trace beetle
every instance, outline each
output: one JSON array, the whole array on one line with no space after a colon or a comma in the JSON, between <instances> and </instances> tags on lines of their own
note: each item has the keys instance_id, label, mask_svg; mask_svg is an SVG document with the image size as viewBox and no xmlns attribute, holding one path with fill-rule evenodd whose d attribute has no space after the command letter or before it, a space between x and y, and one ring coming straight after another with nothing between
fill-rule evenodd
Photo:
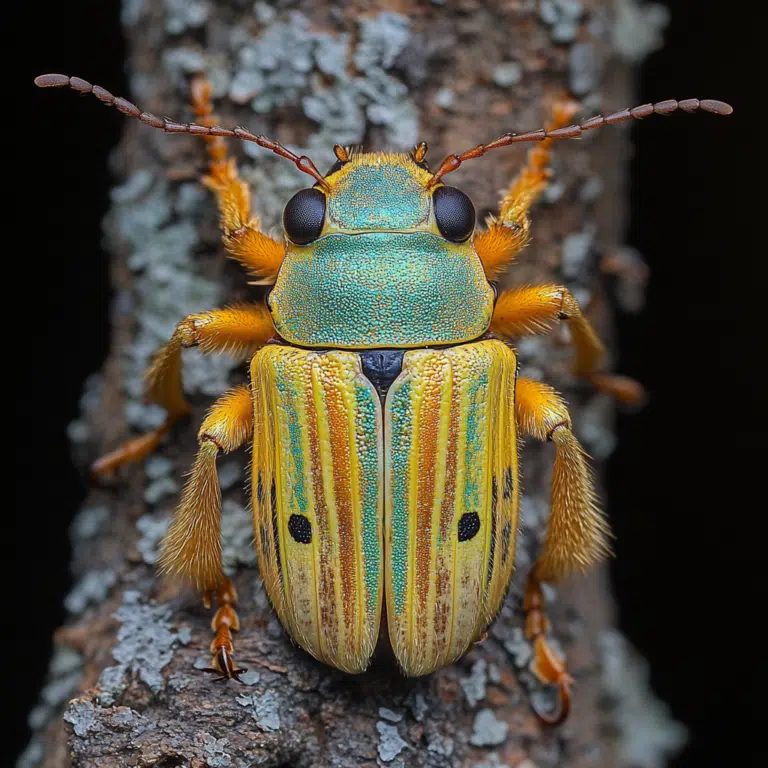
<instances>
[{"instance_id":1,"label":"beetle","mask_svg":"<svg viewBox=\"0 0 768 768\"><path fill-rule=\"evenodd\" d=\"M401 671L408 676L425 675L460 658L486 632L503 603L512 576L519 501L518 438L530 437L555 443L551 512L543 548L529 575L525 593L526 634L534 646L532 669L540 682L558 685L561 701L555 713L538 712L548 722L561 722L569 712L571 679L562 658L550 647L540 585L592 566L609 552L609 528L597 502L586 454L575 436L564 399L550 386L521 375L511 338L546 332L566 321L575 350L573 373L622 399L638 399L638 384L600 371L604 347L568 289L558 285L516 287L496 293L495 280L529 241L529 210L547 185L552 142L606 125L682 109L727 115L732 107L717 100L662 101L571 124L579 105L559 101L547 128L503 137L447 158L431 173L423 141L408 153L361 152L335 145L336 163L322 175L310 159L243 128L223 129L215 123L208 81L197 77L191 87L196 124L159 118L79 78L50 74L35 79L40 87L71 87L165 132L201 135L208 143L209 167L203 182L217 198L225 248L258 282L272 286L266 301L184 317L147 372L147 395L167 410L166 423L95 462L97 475L148 455L189 408L182 391L181 352L191 346L249 361L249 383L226 392L211 409L199 430L199 450L162 548L161 571L196 587L209 607L215 601L211 669L222 679L240 679L231 633L239 629L235 589L223 572L220 534L221 498L216 471L217 457L251 443L253 524L259 568L272 605L293 640L317 659L351 674L367 669L384 626ZM253 142L293 162L315 184L296 193L284 207L282 243L262 232L250 208L250 192L226 150L225 137ZM477 232L474 206L466 194L442 180L463 163L510 144L538 142L483 232Z\"/></svg>"}]
</instances>

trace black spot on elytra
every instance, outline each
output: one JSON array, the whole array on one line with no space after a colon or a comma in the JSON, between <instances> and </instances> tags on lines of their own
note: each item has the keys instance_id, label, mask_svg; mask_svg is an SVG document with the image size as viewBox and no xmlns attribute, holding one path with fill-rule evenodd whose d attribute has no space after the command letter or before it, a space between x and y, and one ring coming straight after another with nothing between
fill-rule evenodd
<instances>
[{"instance_id":1,"label":"black spot on elytra","mask_svg":"<svg viewBox=\"0 0 768 768\"><path fill-rule=\"evenodd\" d=\"M511 498L513 494L514 486L513 475L511 466L508 466L505 471L504 480L503 498L506 500Z\"/></svg>"},{"instance_id":2,"label":"black spot on elytra","mask_svg":"<svg viewBox=\"0 0 768 768\"><path fill-rule=\"evenodd\" d=\"M510 553L512 525L510 521L506 521L502 530L502 566L505 566Z\"/></svg>"},{"instance_id":3,"label":"black spot on elytra","mask_svg":"<svg viewBox=\"0 0 768 768\"><path fill-rule=\"evenodd\" d=\"M458 538L459 542L468 541L475 537L479 531L480 527L480 520L479 515L475 512L463 514L458 523Z\"/></svg>"},{"instance_id":4,"label":"black spot on elytra","mask_svg":"<svg viewBox=\"0 0 768 768\"><path fill-rule=\"evenodd\" d=\"M306 516L299 514L292 514L288 521L288 529L291 535L296 542L305 544L309 544L312 539L312 528L310 520Z\"/></svg>"}]
</instances>

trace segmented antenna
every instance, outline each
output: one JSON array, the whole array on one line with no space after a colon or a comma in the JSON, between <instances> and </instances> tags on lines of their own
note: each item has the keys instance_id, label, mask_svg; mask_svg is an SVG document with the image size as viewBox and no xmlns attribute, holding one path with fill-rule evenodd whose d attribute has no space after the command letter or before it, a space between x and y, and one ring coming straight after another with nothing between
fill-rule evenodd
<instances>
[{"instance_id":1,"label":"segmented antenna","mask_svg":"<svg viewBox=\"0 0 768 768\"><path fill-rule=\"evenodd\" d=\"M334 144L333 151L338 161L343 164L349 162L350 157L347 149L338 144Z\"/></svg>"},{"instance_id":2,"label":"segmented antenna","mask_svg":"<svg viewBox=\"0 0 768 768\"><path fill-rule=\"evenodd\" d=\"M422 141L414 147L413 156L414 162L419 163L423 162L425 158L428 148L426 142Z\"/></svg>"},{"instance_id":3,"label":"segmented antenna","mask_svg":"<svg viewBox=\"0 0 768 768\"><path fill-rule=\"evenodd\" d=\"M122 113L134 118L151 127L161 129L169 133L186 133L194 135L227 137L255 143L264 148L293 162L299 170L311 176L328 191L329 185L308 156L298 156L280 144L262 135L255 135L243 127L237 127L231 130L216 126L205 126L194 123L181 123L165 118L160 118L150 113L142 111L134 104L123 98L115 96L100 86L92 84L80 78L57 74L45 74L35 78L35 84L40 87L68 87L81 93L91 93L104 103L115 108Z\"/></svg>"},{"instance_id":4,"label":"segmented antenna","mask_svg":"<svg viewBox=\"0 0 768 768\"><path fill-rule=\"evenodd\" d=\"M597 116L580 123L551 130L540 129L520 134L508 133L488 144L477 146L459 155L454 154L447 156L428 183L427 188L434 187L445 175L458 169L464 161L483 156L488 151L507 146L511 144L549 139L578 138L583 132L607 125L617 124L630 119L642 119L654 114L668 115L680 108L688 113L700 110L720 115L730 115L734 108L722 101L707 99L703 100L688 99L683 101L667 100L652 104L646 104L630 109L625 109L606 116Z\"/></svg>"}]
</instances>

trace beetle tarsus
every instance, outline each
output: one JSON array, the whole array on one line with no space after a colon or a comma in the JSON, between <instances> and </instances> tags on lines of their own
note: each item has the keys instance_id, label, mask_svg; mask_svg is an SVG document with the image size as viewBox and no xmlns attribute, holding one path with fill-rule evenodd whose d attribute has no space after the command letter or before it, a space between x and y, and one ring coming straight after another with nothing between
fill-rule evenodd
<instances>
[{"instance_id":1,"label":"beetle tarsus","mask_svg":"<svg viewBox=\"0 0 768 768\"><path fill-rule=\"evenodd\" d=\"M558 693L558 705L553 712L542 710L532 698L531 703L531 708L538 718L547 725L560 725L566 720L570 712L571 707L573 678L565 672L557 681Z\"/></svg>"},{"instance_id":2,"label":"beetle tarsus","mask_svg":"<svg viewBox=\"0 0 768 768\"><path fill-rule=\"evenodd\" d=\"M205 668L202 671L218 675L213 682L221 682L226 680L233 679L242 684L246 684L240 676L248 671L247 668L236 667L232 653L225 648L222 647L215 653L213 661L214 666Z\"/></svg>"},{"instance_id":3,"label":"beetle tarsus","mask_svg":"<svg viewBox=\"0 0 768 768\"><path fill-rule=\"evenodd\" d=\"M574 680L567 670L565 660L555 652L546 637L551 625L544 612L544 600L540 581L532 574L528 580L523 605L526 616L526 624L525 631L527 639L533 642L534 650L530 666L532 672L539 682L545 685L554 685L558 686L559 703L554 712L547 712L538 707L532 699L531 706L536 715L547 725L558 725L565 721L570 711L571 703L571 692Z\"/></svg>"}]
</instances>

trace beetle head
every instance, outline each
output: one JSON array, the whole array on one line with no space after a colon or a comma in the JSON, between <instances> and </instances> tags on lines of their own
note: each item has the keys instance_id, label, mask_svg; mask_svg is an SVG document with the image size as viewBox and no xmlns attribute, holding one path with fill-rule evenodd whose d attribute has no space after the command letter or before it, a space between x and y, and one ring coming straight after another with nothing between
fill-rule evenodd
<instances>
[{"instance_id":1,"label":"beetle head","mask_svg":"<svg viewBox=\"0 0 768 768\"><path fill-rule=\"evenodd\" d=\"M470 199L458 189L444 185L430 186L433 175L422 160L427 146L421 143L412 153L350 153L340 147L336 148L338 160L324 177L325 184L299 191L285 207L283 221L286 238L294 245L307 245L324 236L334 234L356 235L375 232L429 233L457 243L467 241L474 231L475 211Z\"/></svg>"}]
</instances>

